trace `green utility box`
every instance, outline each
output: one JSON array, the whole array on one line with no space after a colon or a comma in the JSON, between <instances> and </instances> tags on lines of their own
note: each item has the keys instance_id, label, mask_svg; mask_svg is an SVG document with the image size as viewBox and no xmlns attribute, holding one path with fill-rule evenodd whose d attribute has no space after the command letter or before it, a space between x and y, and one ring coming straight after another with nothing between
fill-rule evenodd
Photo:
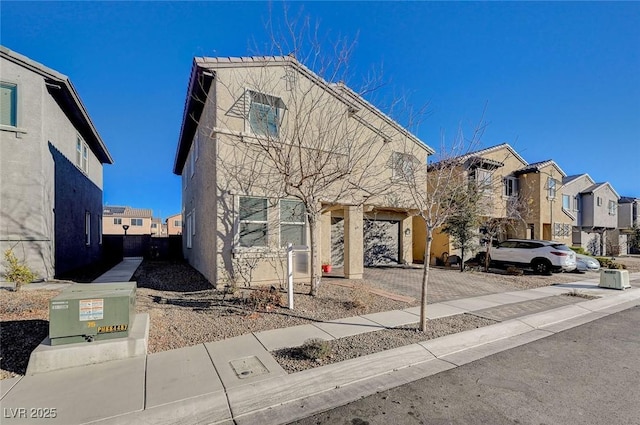
<instances>
[{"instance_id":1,"label":"green utility box","mask_svg":"<svg viewBox=\"0 0 640 425\"><path fill-rule=\"evenodd\" d=\"M135 316L136 283L132 282L122 283L76 284L65 289L57 296L50 300L49 311L50 315L49 334L52 346L73 343L88 342L118 338L127 337Z\"/></svg>"}]
</instances>

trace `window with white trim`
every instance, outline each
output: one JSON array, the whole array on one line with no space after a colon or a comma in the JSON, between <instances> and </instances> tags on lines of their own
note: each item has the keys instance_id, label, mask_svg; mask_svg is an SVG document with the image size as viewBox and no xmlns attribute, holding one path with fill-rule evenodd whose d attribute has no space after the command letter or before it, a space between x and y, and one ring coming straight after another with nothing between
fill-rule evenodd
<instances>
[{"instance_id":1,"label":"window with white trim","mask_svg":"<svg viewBox=\"0 0 640 425\"><path fill-rule=\"evenodd\" d=\"M569 195L564 195L563 193L562 198L562 208L568 211L570 210L571 199Z\"/></svg>"},{"instance_id":2,"label":"window with white trim","mask_svg":"<svg viewBox=\"0 0 640 425\"><path fill-rule=\"evenodd\" d=\"M177 227L182 227L182 221L180 220L174 220L174 226Z\"/></svg>"},{"instance_id":3,"label":"window with white trim","mask_svg":"<svg viewBox=\"0 0 640 425\"><path fill-rule=\"evenodd\" d=\"M282 113L284 109L284 104L280 98L253 91L249 91L250 103L248 116L250 129L253 134L275 137L278 137L279 133L280 121Z\"/></svg>"},{"instance_id":4,"label":"window with white trim","mask_svg":"<svg viewBox=\"0 0 640 425\"><path fill-rule=\"evenodd\" d=\"M609 215L615 215L616 213L616 208L617 206L615 201L610 200L608 203L608 211Z\"/></svg>"},{"instance_id":5,"label":"window with white trim","mask_svg":"<svg viewBox=\"0 0 640 425\"><path fill-rule=\"evenodd\" d=\"M268 214L268 200L265 198L249 197L241 196L239 199L239 233L238 242L241 247L262 247L267 246Z\"/></svg>"},{"instance_id":6,"label":"window with white trim","mask_svg":"<svg viewBox=\"0 0 640 425\"><path fill-rule=\"evenodd\" d=\"M0 125L13 127L17 127L17 99L18 92L16 84L1 82L0 85Z\"/></svg>"},{"instance_id":7,"label":"window with white trim","mask_svg":"<svg viewBox=\"0 0 640 425\"><path fill-rule=\"evenodd\" d=\"M102 245L103 241L103 231L102 216L99 215L98 217L99 233L99 245Z\"/></svg>"},{"instance_id":8,"label":"window with white trim","mask_svg":"<svg viewBox=\"0 0 640 425\"><path fill-rule=\"evenodd\" d=\"M492 191L492 171L481 168L476 168L473 175L474 175L476 187L482 192L488 193Z\"/></svg>"},{"instance_id":9,"label":"window with white trim","mask_svg":"<svg viewBox=\"0 0 640 425\"><path fill-rule=\"evenodd\" d=\"M113 220L113 224L116 225L121 225L122 223L122 219L120 218L114 218Z\"/></svg>"},{"instance_id":10,"label":"window with white trim","mask_svg":"<svg viewBox=\"0 0 640 425\"><path fill-rule=\"evenodd\" d=\"M186 220L186 227L185 231L186 237L186 247L188 248L192 248L192 219L190 211L187 215Z\"/></svg>"},{"instance_id":11,"label":"window with white trim","mask_svg":"<svg viewBox=\"0 0 640 425\"><path fill-rule=\"evenodd\" d=\"M131 221L131 226L142 226L143 224L143 219L141 218L132 218Z\"/></svg>"},{"instance_id":12,"label":"window with white trim","mask_svg":"<svg viewBox=\"0 0 640 425\"><path fill-rule=\"evenodd\" d=\"M306 238L305 219L305 212L304 205L301 201L293 200L284 200L280 200L280 240L281 246L285 246L289 243L296 245L305 245Z\"/></svg>"},{"instance_id":13,"label":"window with white trim","mask_svg":"<svg viewBox=\"0 0 640 425\"><path fill-rule=\"evenodd\" d=\"M86 174L88 174L88 155L89 149L87 144L78 134L76 142L76 166L80 169Z\"/></svg>"},{"instance_id":14,"label":"window with white trim","mask_svg":"<svg viewBox=\"0 0 640 425\"><path fill-rule=\"evenodd\" d=\"M516 197L518 194L518 181L517 177L505 177L504 180L504 195L508 197Z\"/></svg>"},{"instance_id":15,"label":"window with white trim","mask_svg":"<svg viewBox=\"0 0 640 425\"><path fill-rule=\"evenodd\" d=\"M581 198L577 195L573 198L573 207L574 211L580 211Z\"/></svg>"},{"instance_id":16,"label":"window with white trim","mask_svg":"<svg viewBox=\"0 0 640 425\"><path fill-rule=\"evenodd\" d=\"M85 244L86 246L90 246L91 242L91 214L88 210L85 213Z\"/></svg>"},{"instance_id":17,"label":"window with white trim","mask_svg":"<svg viewBox=\"0 0 640 425\"><path fill-rule=\"evenodd\" d=\"M549 200L555 199L556 195L557 182L554 178L548 177L547 181L548 197Z\"/></svg>"},{"instance_id":18,"label":"window with white trim","mask_svg":"<svg viewBox=\"0 0 640 425\"><path fill-rule=\"evenodd\" d=\"M393 152L392 155L392 175L393 179L408 182L410 182L414 180L416 166L421 162L413 155L405 153Z\"/></svg>"}]
</instances>

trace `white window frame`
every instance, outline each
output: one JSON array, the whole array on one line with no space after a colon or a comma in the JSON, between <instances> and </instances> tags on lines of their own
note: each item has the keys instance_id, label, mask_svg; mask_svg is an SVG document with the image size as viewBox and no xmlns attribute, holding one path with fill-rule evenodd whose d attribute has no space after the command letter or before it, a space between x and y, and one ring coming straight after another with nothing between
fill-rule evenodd
<instances>
[{"instance_id":1,"label":"white window frame","mask_svg":"<svg viewBox=\"0 0 640 425\"><path fill-rule=\"evenodd\" d=\"M493 178L493 172L487 169L478 167L474 169L474 178L476 186L481 192L486 194L492 192Z\"/></svg>"},{"instance_id":2,"label":"white window frame","mask_svg":"<svg viewBox=\"0 0 640 425\"><path fill-rule=\"evenodd\" d=\"M11 115L9 123L0 123L0 127L14 131L18 128L20 122L19 109L19 91L18 84L6 81L0 81L0 86L7 89L12 90L10 105L13 113Z\"/></svg>"},{"instance_id":3,"label":"white window frame","mask_svg":"<svg viewBox=\"0 0 640 425\"><path fill-rule=\"evenodd\" d=\"M567 195L563 194L562 197L562 207L567 211L569 211L571 206L571 199L570 195ZM566 207L565 204L565 200L566 202Z\"/></svg>"},{"instance_id":4,"label":"white window frame","mask_svg":"<svg viewBox=\"0 0 640 425\"><path fill-rule=\"evenodd\" d=\"M89 174L89 149L88 145L80 135L77 135L76 146L76 166L85 174Z\"/></svg>"},{"instance_id":5,"label":"white window frame","mask_svg":"<svg viewBox=\"0 0 640 425\"><path fill-rule=\"evenodd\" d=\"M180 227L181 229L182 225L182 220L174 220L174 227Z\"/></svg>"},{"instance_id":6,"label":"white window frame","mask_svg":"<svg viewBox=\"0 0 640 425\"><path fill-rule=\"evenodd\" d=\"M90 246L91 244L91 214L89 211L85 211L85 246Z\"/></svg>"},{"instance_id":7,"label":"white window frame","mask_svg":"<svg viewBox=\"0 0 640 425\"><path fill-rule=\"evenodd\" d=\"M142 227L144 224L144 220L141 218L131 218L130 223L131 226L134 227ZM140 224L135 224L139 219ZM136 220L135 222L133 221Z\"/></svg>"},{"instance_id":8,"label":"white window frame","mask_svg":"<svg viewBox=\"0 0 640 425\"><path fill-rule=\"evenodd\" d=\"M509 176L511 177L505 177L504 180L504 196L509 197L517 197L519 192L519 181L517 177L513 177Z\"/></svg>"},{"instance_id":9,"label":"white window frame","mask_svg":"<svg viewBox=\"0 0 640 425\"><path fill-rule=\"evenodd\" d=\"M573 210L576 211L580 211L580 206L581 200L579 196L577 195L573 197Z\"/></svg>"},{"instance_id":10,"label":"white window frame","mask_svg":"<svg viewBox=\"0 0 640 425\"><path fill-rule=\"evenodd\" d=\"M547 182L547 196L549 200L553 200L556 199L557 191L557 180L551 177L548 177Z\"/></svg>"},{"instance_id":11,"label":"white window frame","mask_svg":"<svg viewBox=\"0 0 640 425\"><path fill-rule=\"evenodd\" d=\"M283 101L280 97L252 90L246 90L249 100L247 111L247 129L253 134L257 136L279 138L282 120L285 110ZM264 129L260 124L264 120L257 120L256 127L252 125L254 111L253 106L254 103L266 108L275 110L275 135L269 131L269 127L268 118ZM259 97L264 97L264 99L255 99ZM267 119L269 112L267 109ZM264 111L260 112L264 114Z\"/></svg>"},{"instance_id":12,"label":"white window frame","mask_svg":"<svg viewBox=\"0 0 640 425\"><path fill-rule=\"evenodd\" d=\"M602 206L602 198L599 196L597 196L596 199L597 206Z\"/></svg>"},{"instance_id":13,"label":"white window frame","mask_svg":"<svg viewBox=\"0 0 640 425\"><path fill-rule=\"evenodd\" d=\"M247 196L241 195L237 197L236 209L237 208L238 225L235 234L236 243L235 244L238 249L246 250L259 249L266 249L269 245L270 238L269 213L269 199L265 197L255 196ZM265 210L266 220L243 220L240 215L241 213L240 206L242 198L246 198L259 199L265 201ZM253 245L249 246L241 244L241 235L240 235L242 224L260 224L265 226L265 241L263 245Z\"/></svg>"},{"instance_id":14,"label":"white window frame","mask_svg":"<svg viewBox=\"0 0 640 425\"><path fill-rule=\"evenodd\" d=\"M192 247L192 221L191 212L187 213L186 222L186 227L185 231L186 237L186 247L189 249L193 248Z\"/></svg>"},{"instance_id":15,"label":"white window frame","mask_svg":"<svg viewBox=\"0 0 640 425\"><path fill-rule=\"evenodd\" d=\"M393 152L391 161L392 175L392 179L396 181L411 183L414 180L416 168L416 164L419 164L419 160L413 155L408 153Z\"/></svg>"},{"instance_id":16,"label":"white window frame","mask_svg":"<svg viewBox=\"0 0 640 425\"><path fill-rule=\"evenodd\" d=\"M616 207L617 205L615 201L609 199L608 210L609 215L616 215Z\"/></svg>"},{"instance_id":17,"label":"white window frame","mask_svg":"<svg viewBox=\"0 0 640 425\"><path fill-rule=\"evenodd\" d=\"M298 226L302 226L302 238L301 245L306 245L307 241L307 233L306 220L304 216L304 205L301 200L295 199L280 199L278 203L279 219L279 238L280 246L285 246L283 241L282 234L282 225ZM283 221L282 216L282 202L297 202L302 206L303 210L303 221L290 221L292 222Z\"/></svg>"},{"instance_id":18,"label":"white window frame","mask_svg":"<svg viewBox=\"0 0 640 425\"><path fill-rule=\"evenodd\" d=\"M99 245L102 245L103 241L103 229L102 216L98 214L99 235Z\"/></svg>"}]
</instances>

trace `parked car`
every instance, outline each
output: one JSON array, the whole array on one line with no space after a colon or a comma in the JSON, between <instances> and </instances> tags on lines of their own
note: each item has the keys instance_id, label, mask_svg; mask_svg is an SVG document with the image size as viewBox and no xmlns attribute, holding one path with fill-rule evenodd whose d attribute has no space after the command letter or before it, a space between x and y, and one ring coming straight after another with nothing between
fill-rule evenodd
<instances>
[{"instance_id":1,"label":"parked car","mask_svg":"<svg viewBox=\"0 0 640 425\"><path fill-rule=\"evenodd\" d=\"M515 266L533 269L535 273L544 274L548 274L549 272L570 271L576 269L576 253L571 250L567 245L550 241L536 240L510 239L501 243L491 251L490 256L491 266L498 267Z\"/></svg>"},{"instance_id":2,"label":"parked car","mask_svg":"<svg viewBox=\"0 0 640 425\"><path fill-rule=\"evenodd\" d=\"M576 254L576 270L581 272L590 271L598 271L600 268L600 264L598 260L592 257L586 255L580 254Z\"/></svg>"}]
</instances>

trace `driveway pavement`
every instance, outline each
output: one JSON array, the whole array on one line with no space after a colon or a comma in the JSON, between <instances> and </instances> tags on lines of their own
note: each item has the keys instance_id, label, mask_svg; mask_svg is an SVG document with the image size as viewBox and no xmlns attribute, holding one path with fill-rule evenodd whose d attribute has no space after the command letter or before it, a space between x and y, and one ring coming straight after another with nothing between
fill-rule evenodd
<instances>
[{"instance_id":1,"label":"driveway pavement","mask_svg":"<svg viewBox=\"0 0 640 425\"><path fill-rule=\"evenodd\" d=\"M460 272L456 269L448 269L432 267L429 272L428 299L428 304L458 299L476 297L484 295L507 292L516 289L513 284L508 284L509 280L515 282L529 281L534 283L531 288L559 283L588 279L598 278L598 273L592 272L584 274L556 274L549 276L534 276L530 275L518 276L506 276L498 274L470 271ZM423 268L413 267L390 266L388 267L379 267L365 268L363 279L366 283L390 292L420 299ZM343 272L341 268L336 268L328 275L328 279L340 280ZM543 284L534 284L540 280Z\"/></svg>"}]
</instances>

